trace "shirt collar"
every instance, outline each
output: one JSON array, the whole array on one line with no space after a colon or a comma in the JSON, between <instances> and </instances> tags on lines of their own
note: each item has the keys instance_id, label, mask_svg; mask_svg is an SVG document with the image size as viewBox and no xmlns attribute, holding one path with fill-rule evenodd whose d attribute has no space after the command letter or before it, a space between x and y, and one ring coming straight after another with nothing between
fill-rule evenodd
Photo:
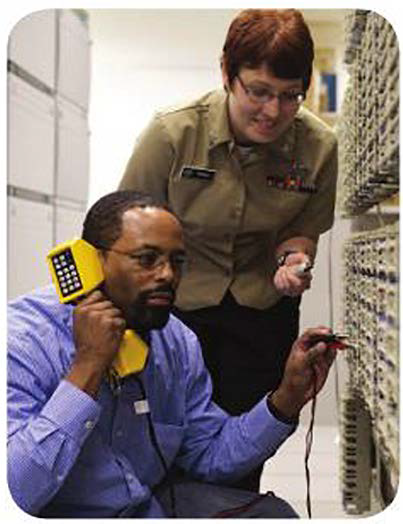
<instances>
[{"instance_id":1,"label":"shirt collar","mask_svg":"<svg viewBox=\"0 0 403 524\"><path fill-rule=\"evenodd\" d=\"M209 118L209 148L211 149L223 143L233 143L233 136L230 129L228 114L228 95L223 89L219 89L212 94L212 99L209 105L208 120Z\"/></svg>"}]
</instances>

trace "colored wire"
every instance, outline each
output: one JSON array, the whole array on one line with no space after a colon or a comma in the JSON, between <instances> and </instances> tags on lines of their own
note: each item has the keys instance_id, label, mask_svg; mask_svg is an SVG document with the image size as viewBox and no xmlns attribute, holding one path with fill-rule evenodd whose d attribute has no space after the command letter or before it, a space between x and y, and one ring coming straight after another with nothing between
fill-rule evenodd
<instances>
[{"instance_id":1,"label":"colored wire","mask_svg":"<svg viewBox=\"0 0 403 524\"><path fill-rule=\"evenodd\" d=\"M315 416L316 407L317 391L317 377L316 372L314 367L312 367L313 379L314 394L312 399L311 408L311 415L310 422L306 436L305 442L306 446L305 451L305 460L306 490L306 504L308 516L311 520L312 514L310 486L310 477L309 460L311 452L313 441L313 431Z\"/></svg>"}]
</instances>

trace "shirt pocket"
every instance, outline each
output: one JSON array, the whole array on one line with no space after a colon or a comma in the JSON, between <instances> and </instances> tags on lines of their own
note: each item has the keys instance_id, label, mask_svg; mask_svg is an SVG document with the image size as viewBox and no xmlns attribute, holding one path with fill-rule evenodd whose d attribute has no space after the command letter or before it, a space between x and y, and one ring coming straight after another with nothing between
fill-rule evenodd
<instances>
[{"instance_id":1,"label":"shirt pocket","mask_svg":"<svg viewBox=\"0 0 403 524\"><path fill-rule=\"evenodd\" d=\"M175 214L184 222L192 222L202 220L207 218L209 205L207 203L214 200L214 194L216 190L216 184L217 172L213 179L202 179L194 177L190 178L181 177L170 180L168 188L169 202Z\"/></svg>"},{"instance_id":2,"label":"shirt pocket","mask_svg":"<svg viewBox=\"0 0 403 524\"><path fill-rule=\"evenodd\" d=\"M271 227L275 230L280 229L293 221L306 206L309 206L310 194L302 192L281 189L273 187L269 187L262 195L264 199L263 207L270 218Z\"/></svg>"}]
</instances>

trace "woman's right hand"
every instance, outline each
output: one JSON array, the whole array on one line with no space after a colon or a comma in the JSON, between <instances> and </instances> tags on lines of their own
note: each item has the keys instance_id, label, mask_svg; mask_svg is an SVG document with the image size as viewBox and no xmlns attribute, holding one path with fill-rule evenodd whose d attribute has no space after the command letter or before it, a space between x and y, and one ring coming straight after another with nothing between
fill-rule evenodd
<instances>
[{"instance_id":1,"label":"woman's right hand","mask_svg":"<svg viewBox=\"0 0 403 524\"><path fill-rule=\"evenodd\" d=\"M275 273L273 281L276 288L282 295L291 296L299 296L306 290L310 288L312 277L311 271L309 269L306 271L301 271L300 269L304 264L311 268L311 260L304 252L297 252L289 255L287 257L284 265L280 266Z\"/></svg>"}]
</instances>

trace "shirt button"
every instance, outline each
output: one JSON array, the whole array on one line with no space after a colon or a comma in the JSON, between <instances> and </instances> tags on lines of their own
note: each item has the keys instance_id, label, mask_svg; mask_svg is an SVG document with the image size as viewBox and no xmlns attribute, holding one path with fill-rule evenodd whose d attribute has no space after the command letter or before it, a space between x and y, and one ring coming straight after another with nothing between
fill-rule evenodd
<instances>
[{"instance_id":1,"label":"shirt button","mask_svg":"<svg viewBox=\"0 0 403 524\"><path fill-rule=\"evenodd\" d=\"M94 426L94 422L91 420L87 420L85 423L85 428L89 430L93 428Z\"/></svg>"},{"instance_id":2,"label":"shirt button","mask_svg":"<svg viewBox=\"0 0 403 524\"><path fill-rule=\"evenodd\" d=\"M126 479L129 483L132 482L133 482L134 478L135 477L131 474L127 474Z\"/></svg>"},{"instance_id":3,"label":"shirt button","mask_svg":"<svg viewBox=\"0 0 403 524\"><path fill-rule=\"evenodd\" d=\"M116 432L116 436L118 437L122 437L123 435L123 431L121 430L117 430Z\"/></svg>"}]
</instances>

